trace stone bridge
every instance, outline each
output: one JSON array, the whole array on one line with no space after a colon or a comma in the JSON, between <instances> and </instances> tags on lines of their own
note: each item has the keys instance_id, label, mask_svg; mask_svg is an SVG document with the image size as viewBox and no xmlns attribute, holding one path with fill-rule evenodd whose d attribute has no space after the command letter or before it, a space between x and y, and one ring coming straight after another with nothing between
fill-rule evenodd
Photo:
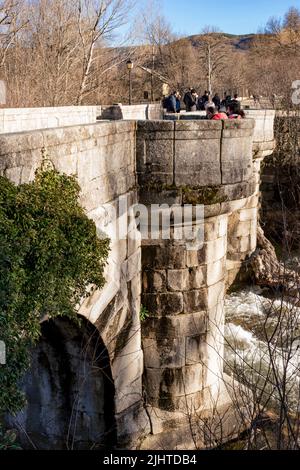
<instances>
[{"instance_id":1,"label":"stone bridge","mask_svg":"<svg viewBox=\"0 0 300 470\"><path fill-rule=\"evenodd\" d=\"M78 312L84 319L81 330L64 319L46 322L42 327L43 336L33 355L33 364L23 383L29 406L13 422L27 431L22 437L23 446L30 448L33 441L38 448L69 448L70 437L74 448L89 448L96 442L105 445L106 441L128 448L187 449L205 445L205 439L194 435L191 423L197 420L199 415L208 416L214 406L220 411L229 410L235 421L230 386L223 372L223 354L224 298L227 287L232 284L242 270L244 263L256 248L256 232L259 204L260 166L264 157L271 154L274 148L274 112L262 110L247 111L247 119L230 121L180 120L134 120L134 111L129 115L132 120L96 121L99 107L67 109L57 108L49 113L35 110L22 110L21 132L15 132L19 110L10 110L11 123L0 136L0 172L18 185L32 180L45 155L60 172L77 175L81 190L81 202L90 218L112 238L106 275L107 285L83 303ZM179 240L173 235L180 225L171 222L171 238L166 240L161 226L155 237L142 240L129 207L137 203L146 205L167 204L172 207L171 221L177 207L203 205L203 217L198 218L195 210L192 223L205 236L200 247L184 237ZM107 207L116 209L119 220L128 221L131 229L123 239L114 238L114 219ZM78 371L82 365L87 376L78 386ZM148 316L142 323L140 318L141 306L148 311ZM87 344L86 357L82 357L82 344Z\"/></svg>"}]
</instances>

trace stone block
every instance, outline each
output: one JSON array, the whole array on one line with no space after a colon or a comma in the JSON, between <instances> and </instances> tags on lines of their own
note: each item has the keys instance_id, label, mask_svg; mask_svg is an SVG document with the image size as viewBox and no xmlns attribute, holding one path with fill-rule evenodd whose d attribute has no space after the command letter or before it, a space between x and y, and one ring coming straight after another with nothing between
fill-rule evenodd
<instances>
[{"instance_id":1,"label":"stone block","mask_svg":"<svg viewBox=\"0 0 300 470\"><path fill-rule=\"evenodd\" d=\"M223 216L218 218L218 233L217 238L224 237L228 236L227 235L228 225L228 216Z\"/></svg>"},{"instance_id":2,"label":"stone block","mask_svg":"<svg viewBox=\"0 0 300 470\"><path fill-rule=\"evenodd\" d=\"M211 286L217 283L225 278L226 272L226 265L225 258L222 259L214 263L209 263L207 266L207 281L206 279L207 286Z\"/></svg>"},{"instance_id":3,"label":"stone block","mask_svg":"<svg viewBox=\"0 0 300 470\"><path fill-rule=\"evenodd\" d=\"M159 298L160 311L161 315L177 315L183 312L184 307L183 302L183 295L180 293L161 293L163 294L158 294Z\"/></svg>"},{"instance_id":4,"label":"stone block","mask_svg":"<svg viewBox=\"0 0 300 470\"><path fill-rule=\"evenodd\" d=\"M176 396L175 397L188 395L200 391L203 387L203 368L201 364L194 365L179 368L151 369L146 367L145 372L145 380L147 393L150 397L159 399L160 398Z\"/></svg>"},{"instance_id":5,"label":"stone block","mask_svg":"<svg viewBox=\"0 0 300 470\"><path fill-rule=\"evenodd\" d=\"M245 206L246 209L250 209L257 208L259 205L259 197L256 195L254 195L249 198L248 197L247 204Z\"/></svg>"},{"instance_id":6,"label":"stone block","mask_svg":"<svg viewBox=\"0 0 300 470\"><path fill-rule=\"evenodd\" d=\"M249 254L252 250L251 246L251 242L250 235L242 237L239 238L239 251L242 253L249 252Z\"/></svg>"},{"instance_id":7,"label":"stone block","mask_svg":"<svg viewBox=\"0 0 300 470\"><path fill-rule=\"evenodd\" d=\"M223 212L222 207L223 206L219 203L217 204L215 204L207 206L204 207L204 215L205 219L218 216L222 213L226 212L228 211L226 210Z\"/></svg>"},{"instance_id":8,"label":"stone block","mask_svg":"<svg viewBox=\"0 0 300 470\"><path fill-rule=\"evenodd\" d=\"M244 209L240 211L240 220L241 222L249 220L257 219L257 208L254 208L250 209Z\"/></svg>"},{"instance_id":9,"label":"stone block","mask_svg":"<svg viewBox=\"0 0 300 470\"><path fill-rule=\"evenodd\" d=\"M188 289L189 289L189 273L188 269L183 269L179 270L169 270L167 271L168 281L168 290L176 292L177 291L184 291Z\"/></svg>"},{"instance_id":10,"label":"stone block","mask_svg":"<svg viewBox=\"0 0 300 470\"><path fill-rule=\"evenodd\" d=\"M198 312L197 313L155 318L148 318L142 325L142 330L143 338L153 338L158 340L161 338L168 338L170 339L203 334L207 331L208 323L208 316L206 311Z\"/></svg>"},{"instance_id":11,"label":"stone block","mask_svg":"<svg viewBox=\"0 0 300 470\"><path fill-rule=\"evenodd\" d=\"M184 139L184 133L195 133L198 139L199 137L209 139L220 139L222 130L222 122L218 121L201 120L199 121L187 121L181 120L175 124L176 137L179 139Z\"/></svg>"},{"instance_id":12,"label":"stone block","mask_svg":"<svg viewBox=\"0 0 300 470\"><path fill-rule=\"evenodd\" d=\"M250 235L251 229L251 225L252 221L250 220L245 220L247 221L239 222L237 223L233 232L235 237L246 237Z\"/></svg>"},{"instance_id":13,"label":"stone block","mask_svg":"<svg viewBox=\"0 0 300 470\"><path fill-rule=\"evenodd\" d=\"M192 290L201 288L205 286L206 286L206 266L198 266L190 268L189 269L189 288Z\"/></svg>"},{"instance_id":14,"label":"stone block","mask_svg":"<svg viewBox=\"0 0 300 470\"><path fill-rule=\"evenodd\" d=\"M206 252L206 256L205 260L207 264L208 263L214 262L220 260L226 255L227 247L227 241L226 237L221 237L213 241L207 242L205 245Z\"/></svg>"},{"instance_id":15,"label":"stone block","mask_svg":"<svg viewBox=\"0 0 300 470\"><path fill-rule=\"evenodd\" d=\"M176 416L177 412L184 414L185 418L191 415L191 410L197 410L203 402L203 391L202 390L195 393L182 395L184 396L167 395L158 397L147 397L149 404L153 410L159 409L164 412L172 413L174 418L169 425L174 428ZM190 429L190 425L184 428L182 434L183 438L183 442L180 447L177 440L178 436L178 428L176 428L176 439L171 440L172 443L166 447L170 449L187 450L187 445L190 445L192 441L192 436L185 441L185 438ZM159 436L159 442L153 446L151 444L151 448L157 448L167 449L163 443L163 447L160 447L161 443L161 436ZM155 423L155 430L160 427L160 423ZM194 442L190 448L191 449L195 450ZM169 431L166 436L171 437ZM178 439L181 440L181 434Z\"/></svg>"},{"instance_id":16,"label":"stone block","mask_svg":"<svg viewBox=\"0 0 300 470\"><path fill-rule=\"evenodd\" d=\"M216 284L207 288L207 308L210 309L215 307L215 306L223 301L225 293L225 281L221 281Z\"/></svg>"},{"instance_id":17,"label":"stone block","mask_svg":"<svg viewBox=\"0 0 300 470\"><path fill-rule=\"evenodd\" d=\"M205 255L204 250L199 250L201 251L195 250L188 250L186 254L186 264L188 268L194 268L199 266L200 265L205 263Z\"/></svg>"},{"instance_id":18,"label":"stone block","mask_svg":"<svg viewBox=\"0 0 300 470\"><path fill-rule=\"evenodd\" d=\"M199 161L193 165L190 162L177 159L175 162L176 173L175 174L175 185L190 185L191 181L195 181L200 186L217 186L221 184L221 175L220 166L215 160L211 162L202 162L199 157Z\"/></svg>"},{"instance_id":19,"label":"stone block","mask_svg":"<svg viewBox=\"0 0 300 470\"><path fill-rule=\"evenodd\" d=\"M218 239L218 217L214 217L214 218L205 219L204 228L204 237L205 241L211 241L216 239L217 237Z\"/></svg>"},{"instance_id":20,"label":"stone block","mask_svg":"<svg viewBox=\"0 0 300 470\"><path fill-rule=\"evenodd\" d=\"M127 389L130 394L130 386L137 380L142 377L143 371L143 355L141 350L136 353L129 356L117 357L112 365L112 374L114 379L115 389L120 391L121 393ZM138 391L141 392L141 390Z\"/></svg>"},{"instance_id":21,"label":"stone block","mask_svg":"<svg viewBox=\"0 0 300 470\"><path fill-rule=\"evenodd\" d=\"M161 132L174 132L174 123L172 122L157 120L159 121L152 121L138 120L136 126L137 124L137 134L144 133L149 133L154 132L152 133Z\"/></svg>"},{"instance_id":22,"label":"stone block","mask_svg":"<svg viewBox=\"0 0 300 470\"><path fill-rule=\"evenodd\" d=\"M200 171L202 162L212 163L215 161L219 161L220 155L220 143L218 139L199 139L199 134L197 140L194 140L192 135L189 133L184 133L186 138L188 138L188 144L186 140L178 140L178 135L176 135L175 146L175 150L176 172L185 171L183 172L194 171Z\"/></svg>"},{"instance_id":23,"label":"stone block","mask_svg":"<svg viewBox=\"0 0 300 470\"><path fill-rule=\"evenodd\" d=\"M144 437L148 436L151 431L149 419L144 407L142 400L139 400L138 402L125 410L121 413L116 414L116 424L118 437L118 441L121 448L132 449L136 449L136 445L139 440L143 440L143 436Z\"/></svg>"},{"instance_id":24,"label":"stone block","mask_svg":"<svg viewBox=\"0 0 300 470\"><path fill-rule=\"evenodd\" d=\"M177 368L185 366L185 337L169 338L167 335L166 337L148 338L143 338L143 343L144 359L145 367L150 368L162 368L166 367L171 368Z\"/></svg>"},{"instance_id":25,"label":"stone block","mask_svg":"<svg viewBox=\"0 0 300 470\"><path fill-rule=\"evenodd\" d=\"M222 214L227 213L234 212L243 208L244 208L247 201L247 199L246 198L243 198L239 199L232 201L225 202L221 204L221 212Z\"/></svg>"},{"instance_id":26,"label":"stone block","mask_svg":"<svg viewBox=\"0 0 300 470\"><path fill-rule=\"evenodd\" d=\"M252 176L252 174L251 167L238 167L235 162L226 162L226 167L225 164L222 170L222 184L233 184L243 182L247 182Z\"/></svg>"},{"instance_id":27,"label":"stone block","mask_svg":"<svg viewBox=\"0 0 300 470\"><path fill-rule=\"evenodd\" d=\"M208 331L210 332L214 332L215 336L219 338L219 335L224 333L225 314L224 303L223 299L219 299L221 300L209 310L208 317ZM217 335L218 332L218 337Z\"/></svg>"},{"instance_id":28,"label":"stone block","mask_svg":"<svg viewBox=\"0 0 300 470\"><path fill-rule=\"evenodd\" d=\"M150 316L158 316L177 315L183 312L183 297L181 293L158 293L154 294L142 294L142 302L143 306L147 308Z\"/></svg>"},{"instance_id":29,"label":"stone block","mask_svg":"<svg viewBox=\"0 0 300 470\"><path fill-rule=\"evenodd\" d=\"M220 334L217 327L208 334L205 342L201 343L202 352L204 360L203 369L203 380L206 387L213 385L221 379L222 381L224 361L224 335Z\"/></svg>"},{"instance_id":30,"label":"stone block","mask_svg":"<svg viewBox=\"0 0 300 470\"><path fill-rule=\"evenodd\" d=\"M120 413L126 412L130 407L137 404L141 402L143 398L142 395L142 377L139 377L138 379L124 386L124 388L116 390L114 399L115 407L115 414L117 415ZM123 431L124 433L124 428Z\"/></svg>"},{"instance_id":31,"label":"stone block","mask_svg":"<svg viewBox=\"0 0 300 470\"><path fill-rule=\"evenodd\" d=\"M157 292L163 292L167 290L167 278L166 271L164 270L145 270L143 273L143 291L146 292L156 293Z\"/></svg>"},{"instance_id":32,"label":"stone block","mask_svg":"<svg viewBox=\"0 0 300 470\"><path fill-rule=\"evenodd\" d=\"M244 165L246 161L252 163L252 138L247 131L245 136L243 131L240 135L237 135L237 131L233 130L228 132L232 135L229 136L227 131L223 131L222 150L221 158L222 162L222 166L226 167L226 163L230 161L234 161L238 164Z\"/></svg>"},{"instance_id":33,"label":"stone block","mask_svg":"<svg viewBox=\"0 0 300 470\"><path fill-rule=\"evenodd\" d=\"M190 313L199 312L205 310L207 307L207 288L202 288L204 289L192 290L183 294L184 300L184 312L186 313Z\"/></svg>"},{"instance_id":34,"label":"stone block","mask_svg":"<svg viewBox=\"0 0 300 470\"><path fill-rule=\"evenodd\" d=\"M206 341L206 335L194 335L196 336L187 337L185 342L186 346L185 356L186 358L186 365L192 365L196 364L203 363L203 351L201 347L201 344Z\"/></svg>"},{"instance_id":35,"label":"stone block","mask_svg":"<svg viewBox=\"0 0 300 470\"><path fill-rule=\"evenodd\" d=\"M156 269L181 269L186 267L186 250L184 245L172 245L169 241L169 244L162 245L146 246L142 246L142 264L144 268L149 267Z\"/></svg>"}]
</instances>

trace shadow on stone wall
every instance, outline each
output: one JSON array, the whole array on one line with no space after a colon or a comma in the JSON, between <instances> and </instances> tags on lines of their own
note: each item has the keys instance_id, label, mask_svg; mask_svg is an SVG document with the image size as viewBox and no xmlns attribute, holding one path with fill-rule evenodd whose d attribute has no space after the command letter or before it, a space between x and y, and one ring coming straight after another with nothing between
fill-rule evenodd
<instances>
[{"instance_id":1,"label":"shadow on stone wall","mask_svg":"<svg viewBox=\"0 0 300 470\"><path fill-rule=\"evenodd\" d=\"M9 418L10 424L19 429L21 445L26 449L80 449L105 448L108 442L111 447L115 441L114 402L114 388L107 351L96 329L83 318L80 324L75 324L65 318L61 318L44 322L42 326L42 333L39 343L32 352L31 367L24 379L22 387L25 392L28 404L26 408L15 418Z\"/></svg>"}]
</instances>

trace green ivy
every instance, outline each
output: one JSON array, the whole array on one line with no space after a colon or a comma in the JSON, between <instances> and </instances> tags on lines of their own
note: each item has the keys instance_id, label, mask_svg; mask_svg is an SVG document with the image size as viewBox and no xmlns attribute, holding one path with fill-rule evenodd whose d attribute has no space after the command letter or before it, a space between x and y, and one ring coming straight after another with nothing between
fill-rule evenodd
<instances>
[{"instance_id":1,"label":"green ivy","mask_svg":"<svg viewBox=\"0 0 300 470\"><path fill-rule=\"evenodd\" d=\"M29 366L29 350L38 340L40 333L40 320L47 315L50 318L65 316L76 319L76 307L82 298L88 296L89 286L103 287L105 281L103 273L109 250L109 240L98 239L95 224L85 214L79 203L80 188L76 178L60 174L54 170L38 170L35 180L28 184L16 186L4 177L0 177L0 339L6 343L6 365L0 365L0 415L6 411L15 412L24 407L24 398L18 387L20 380Z\"/></svg>"},{"instance_id":2,"label":"green ivy","mask_svg":"<svg viewBox=\"0 0 300 470\"><path fill-rule=\"evenodd\" d=\"M140 318L141 322L144 322L150 315L149 310L148 312L147 308L142 305L140 311Z\"/></svg>"},{"instance_id":3,"label":"green ivy","mask_svg":"<svg viewBox=\"0 0 300 470\"><path fill-rule=\"evenodd\" d=\"M0 426L0 451L5 450L22 450L21 446L17 443L17 432L14 430L5 430Z\"/></svg>"}]
</instances>

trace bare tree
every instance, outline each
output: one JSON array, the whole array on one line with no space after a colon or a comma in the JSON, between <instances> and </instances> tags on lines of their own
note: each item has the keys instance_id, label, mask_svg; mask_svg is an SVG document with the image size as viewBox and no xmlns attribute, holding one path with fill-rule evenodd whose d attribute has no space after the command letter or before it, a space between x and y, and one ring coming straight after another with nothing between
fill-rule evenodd
<instances>
[{"instance_id":1,"label":"bare tree","mask_svg":"<svg viewBox=\"0 0 300 470\"><path fill-rule=\"evenodd\" d=\"M27 23L20 20L21 13L25 3L21 0L5 0L0 2L0 70L4 65L8 50L12 46L17 35L24 27Z\"/></svg>"},{"instance_id":2,"label":"bare tree","mask_svg":"<svg viewBox=\"0 0 300 470\"><path fill-rule=\"evenodd\" d=\"M197 41L197 45L200 50L200 59L203 65L207 82L207 90L212 93L215 81L226 69L226 61L228 56L228 52L226 49L226 39L217 27L205 27L202 32Z\"/></svg>"},{"instance_id":3,"label":"bare tree","mask_svg":"<svg viewBox=\"0 0 300 470\"><path fill-rule=\"evenodd\" d=\"M101 45L115 33L118 28L124 24L130 5L128 0L78 0L78 26L81 43L81 48L83 59L82 73L79 90L77 97L77 104L81 104L85 94L89 91L89 87L91 84L89 80L92 73L93 64L95 57L95 51L97 44Z\"/></svg>"}]
</instances>

